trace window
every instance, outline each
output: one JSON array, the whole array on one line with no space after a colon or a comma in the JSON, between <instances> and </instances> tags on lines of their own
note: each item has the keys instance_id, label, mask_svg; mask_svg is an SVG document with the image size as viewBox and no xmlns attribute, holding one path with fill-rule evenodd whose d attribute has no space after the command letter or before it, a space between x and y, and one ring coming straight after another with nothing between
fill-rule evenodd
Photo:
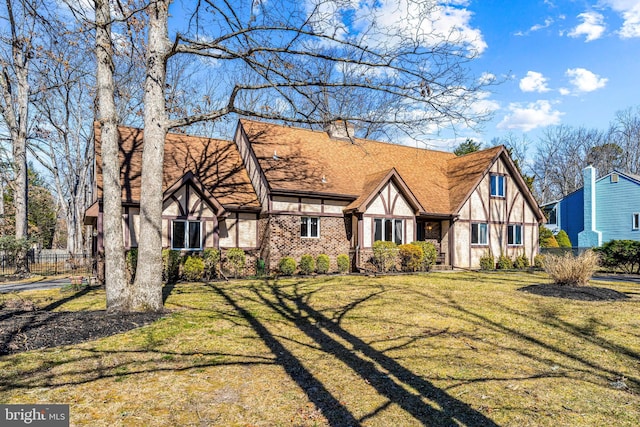
<instances>
[{"instance_id":1,"label":"window","mask_svg":"<svg viewBox=\"0 0 640 427\"><path fill-rule=\"evenodd\" d=\"M472 223L471 226L471 244L478 245L487 245L488 241L487 236L487 223Z\"/></svg>"},{"instance_id":2,"label":"window","mask_svg":"<svg viewBox=\"0 0 640 427\"><path fill-rule=\"evenodd\" d=\"M318 217L301 217L300 228L300 236L310 238L319 238L319 227L320 221Z\"/></svg>"},{"instance_id":3,"label":"window","mask_svg":"<svg viewBox=\"0 0 640 427\"><path fill-rule=\"evenodd\" d=\"M376 218L374 221L374 241L384 240L385 241L392 241L398 244L403 244L403 220L399 219L388 219Z\"/></svg>"},{"instance_id":4,"label":"window","mask_svg":"<svg viewBox=\"0 0 640 427\"><path fill-rule=\"evenodd\" d=\"M640 229L640 213L633 213L632 224L632 228L633 230L637 230Z\"/></svg>"},{"instance_id":5,"label":"window","mask_svg":"<svg viewBox=\"0 0 640 427\"><path fill-rule=\"evenodd\" d=\"M174 220L172 224L172 242L171 240L172 249L183 249L198 250L202 249L201 230L201 221Z\"/></svg>"},{"instance_id":6,"label":"window","mask_svg":"<svg viewBox=\"0 0 640 427\"><path fill-rule=\"evenodd\" d=\"M508 225L508 245L522 245L522 225Z\"/></svg>"},{"instance_id":7,"label":"window","mask_svg":"<svg viewBox=\"0 0 640 427\"><path fill-rule=\"evenodd\" d=\"M504 185L505 183L505 176L501 175L495 175L493 174L490 176L491 194L492 197L505 197Z\"/></svg>"},{"instance_id":8,"label":"window","mask_svg":"<svg viewBox=\"0 0 640 427\"><path fill-rule=\"evenodd\" d=\"M547 211L548 217L547 225L556 225L557 223L557 211L555 207L554 208Z\"/></svg>"}]
</instances>

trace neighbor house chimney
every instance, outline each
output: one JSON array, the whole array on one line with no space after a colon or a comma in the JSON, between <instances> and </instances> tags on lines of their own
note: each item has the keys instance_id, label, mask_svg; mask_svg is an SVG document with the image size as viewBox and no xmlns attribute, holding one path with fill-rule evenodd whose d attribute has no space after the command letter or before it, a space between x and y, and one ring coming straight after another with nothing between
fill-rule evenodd
<instances>
[{"instance_id":1,"label":"neighbor house chimney","mask_svg":"<svg viewBox=\"0 0 640 427\"><path fill-rule=\"evenodd\" d=\"M355 126L351 123L344 120L338 120L324 124L324 130L326 131L330 138L337 139L352 140L355 136Z\"/></svg>"},{"instance_id":2,"label":"neighbor house chimney","mask_svg":"<svg viewBox=\"0 0 640 427\"><path fill-rule=\"evenodd\" d=\"M583 201L584 229L578 235L578 247L597 247L601 246L602 240L601 232L596 230L596 206L597 202L596 197L596 170L590 165L583 169L583 181L584 179L583 193L584 203Z\"/></svg>"}]
</instances>

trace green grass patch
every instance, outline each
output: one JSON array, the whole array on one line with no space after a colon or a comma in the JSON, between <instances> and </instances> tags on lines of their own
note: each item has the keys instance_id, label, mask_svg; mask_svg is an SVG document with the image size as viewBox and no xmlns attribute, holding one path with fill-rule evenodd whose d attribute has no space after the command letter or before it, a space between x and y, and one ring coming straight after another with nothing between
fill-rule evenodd
<instances>
[{"instance_id":1,"label":"green grass patch","mask_svg":"<svg viewBox=\"0 0 640 427\"><path fill-rule=\"evenodd\" d=\"M544 273L437 273L370 278L345 276L271 281L236 281L207 284L177 284L165 303L171 314L155 323L121 334L81 344L0 357L0 401L6 403L70 403L72 425L148 425L301 426L326 425L527 425L546 426L569 425L637 425L640 415L640 284L627 282L591 282L630 295L630 300L610 302L588 302L546 297L520 292L519 288L549 281ZM104 308L104 291L92 290L74 299L56 290L20 293L41 307L66 299L55 310L91 310Z\"/></svg>"}]
</instances>

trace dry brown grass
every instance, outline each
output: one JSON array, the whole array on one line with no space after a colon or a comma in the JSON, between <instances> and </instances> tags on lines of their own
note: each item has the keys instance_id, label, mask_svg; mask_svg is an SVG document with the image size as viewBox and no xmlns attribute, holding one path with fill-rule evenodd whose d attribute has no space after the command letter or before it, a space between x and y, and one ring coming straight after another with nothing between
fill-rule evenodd
<instances>
[{"instance_id":1,"label":"dry brown grass","mask_svg":"<svg viewBox=\"0 0 640 427\"><path fill-rule=\"evenodd\" d=\"M590 249L575 257L571 252L567 252L562 255L545 255L544 265L544 269L554 282L554 283L564 285L586 285L598 268L599 264L599 258L597 254Z\"/></svg>"},{"instance_id":2,"label":"dry brown grass","mask_svg":"<svg viewBox=\"0 0 640 427\"><path fill-rule=\"evenodd\" d=\"M111 426L173 426L208 425L231 426L352 425L383 426L439 425L511 425L515 426L602 425L635 426L640 418L640 284L623 282L602 284L633 296L621 302L583 302L537 296L517 291L522 287L548 280L546 275L518 273L433 273L426 275L375 278L337 277L270 282L244 281L208 284L182 284L174 287L166 303L173 315L137 330L84 344L0 357L0 401L10 403L60 402L70 404L72 425ZM96 290L59 307L63 310L99 309L105 294ZM53 291L23 294L39 303L61 297Z\"/></svg>"}]
</instances>

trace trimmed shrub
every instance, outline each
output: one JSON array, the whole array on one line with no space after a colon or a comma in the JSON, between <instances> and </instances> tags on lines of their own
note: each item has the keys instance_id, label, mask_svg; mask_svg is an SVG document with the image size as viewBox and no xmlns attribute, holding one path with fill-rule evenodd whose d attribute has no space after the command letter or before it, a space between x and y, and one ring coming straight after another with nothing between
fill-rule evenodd
<instances>
[{"instance_id":1,"label":"trimmed shrub","mask_svg":"<svg viewBox=\"0 0 640 427\"><path fill-rule=\"evenodd\" d=\"M603 266L608 268L619 269L626 273L640 273L640 242L629 240L613 240L606 243L600 248L595 249L600 256Z\"/></svg>"},{"instance_id":2,"label":"trimmed shrub","mask_svg":"<svg viewBox=\"0 0 640 427\"><path fill-rule=\"evenodd\" d=\"M226 257L235 277L237 278L244 268L246 263L246 256L245 251L239 248L231 248L226 251Z\"/></svg>"},{"instance_id":3,"label":"trimmed shrub","mask_svg":"<svg viewBox=\"0 0 640 427\"><path fill-rule=\"evenodd\" d=\"M298 266L300 273L304 275L308 275L312 274L315 270L315 261L313 257L311 255L305 254L306 255L302 255L300 262Z\"/></svg>"},{"instance_id":4,"label":"trimmed shrub","mask_svg":"<svg viewBox=\"0 0 640 427\"><path fill-rule=\"evenodd\" d=\"M491 253L487 252L481 257L479 261L481 270L494 270L496 267L495 259L493 255Z\"/></svg>"},{"instance_id":5,"label":"trimmed shrub","mask_svg":"<svg viewBox=\"0 0 640 427\"><path fill-rule=\"evenodd\" d=\"M555 284L566 285L586 285L598 267L599 256L592 250L588 250L576 257L572 253L568 252L561 256L555 255L545 255L544 268Z\"/></svg>"},{"instance_id":6,"label":"trimmed shrub","mask_svg":"<svg viewBox=\"0 0 640 427\"><path fill-rule=\"evenodd\" d=\"M552 231L544 226L539 226L539 244L541 248L555 248L559 247L558 243Z\"/></svg>"},{"instance_id":7,"label":"trimmed shrub","mask_svg":"<svg viewBox=\"0 0 640 427\"><path fill-rule=\"evenodd\" d=\"M216 278L218 274L219 265L221 257L220 256L220 252L218 249L208 248L203 251L203 255L202 257L204 265L203 277L207 280L210 280Z\"/></svg>"},{"instance_id":8,"label":"trimmed shrub","mask_svg":"<svg viewBox=\"0 0 640 427\"><path fill-rule=\"evenodd\" d=\"M377 269L382 272L387 272L396 265L398 251L397 246L394 242L380 241L376 241L373 245L373 261Z\"/></svg>"},{"instance_id":9,"label":"trimmed shrub","mask_svg":"<svg viewBox=\"0 0 640 427\"><path fill-rule=\"evenodd\" d=\"M418 246L422 249L423 253L422 270L429 271L433 265L435 265L438 255L436 247L433 243L424 241L415 241L410 244Z\"/></svg>"},{"instance_id":10,"label":"trimmed shrub","mask_svg":"<svg viewBox=\"0 0 640 427\"><path fill-rule=\"evenodd\" d=\"M316 270L318 274L324 274L328 273L330 266L330 259L328 255L324 254L320 254L316 259Z\"/></svg>"},{"instance_id":11,"label":"trimmed shrub","mask_svg":"<svg viewBox=\"0 0 640 427\"><path fill-rule=\"evenodd\" d=\"M422 269L424 257L424 253L421 247L417 245L411 244L403 244L398 247L398 251L400 258L403 271L416 271Z\"/></svg>"},{"instance_id":12,"label":"trimmed shrub","mask_svg":"<svg viewBox=\"0 0 640 427\"><path fill-rule=\"evenodd\" d=\"M564 248L571 248L572 244L567 234L564 230L560 230L556 236L555 237L559 247Z\"/></svg>"},{"instance_id":13,"label":"trimmed shrub","mask_svg":"<svg viewBox=\"0 0 640 427\"><path fill-rule=\"evenodd\" d=\"M163 280L168 283L174 283L178 280L180 273L180 252L178 251L167 249L162 250L163 268Z\"/></svg>"},{"instance_id":14,"label":"trimmed shrub","mask_svg":"<svg viewBox=\"0 0 640 427\"><path fill-rule=\"evenodd\" d=\"M283 275L287 275L289 276L294 274L296 270L296 264L295 260L291 257L284 257L279 261L278 266L278 268L279 272Z\"/></svg>"},{"instance_id":15,"label":"trimmed shrub","mask_svg":"<svg viewBox=\"0 0 640 427\"><path fill-rule=\"evenodd\" d=\"M126 252L125 257L125 263L127 279L130 284L134 283L136 273L138 256L138 252L137 248L131 248Z\"/></svg>"},{"instance_id":16,"label":"trimmed shrub","mask_svg":"<svg viewBox=\"0 0 640 427\"><path fill-rule=\"evenodd\" d=\"M344 254L339 254L336 259L337 263L338 271L341 273L345 273L349 271L350 269L350 260L348 255Z\"/></svg>"},{"instance_id":17,"label":"trimmed shrub","mask_svg":"<svg viewBox=\"0 0 640 427\"><path fill-rule=\"evenodd\" d=\"M500 255L497 261L497 269L505 270L514 268L514 264L512 260L508 256L504 255Z\"/></svg>"},{"instance_id":18,"label":"trimmed shrub","mask_svg":"<svg viewBox=\"0 0 640 427\"><path fill-rule=\"evenodd\" d=\"M188 256L185 261L183 267L183 276L185 280L190 281L197 281L201 280L204 275L205 269L205 263L203 259L198 256Z\"/></svg>"},{"instance_id":19,"label":"trimmed shrub","mask_svg":"<svg viewBox=\"0 0 640 427\"><path fill-rule=\"evenodd\" d=\"M537 269L544 269L545 255L539 254L534 257L534 267Z\"/></svg>"},{"instance_id":20,"label":"trimmed shrub","mask_svg":"<svg viewBox=\"0 0 640 427\"><path fill-rule=\"evenodd\" d=\"M529 259L525 254L521 254L514 259L513 263L513 267L517 269L522 270L527 269L530 265Z\"/></svg>"}]
</instances>

